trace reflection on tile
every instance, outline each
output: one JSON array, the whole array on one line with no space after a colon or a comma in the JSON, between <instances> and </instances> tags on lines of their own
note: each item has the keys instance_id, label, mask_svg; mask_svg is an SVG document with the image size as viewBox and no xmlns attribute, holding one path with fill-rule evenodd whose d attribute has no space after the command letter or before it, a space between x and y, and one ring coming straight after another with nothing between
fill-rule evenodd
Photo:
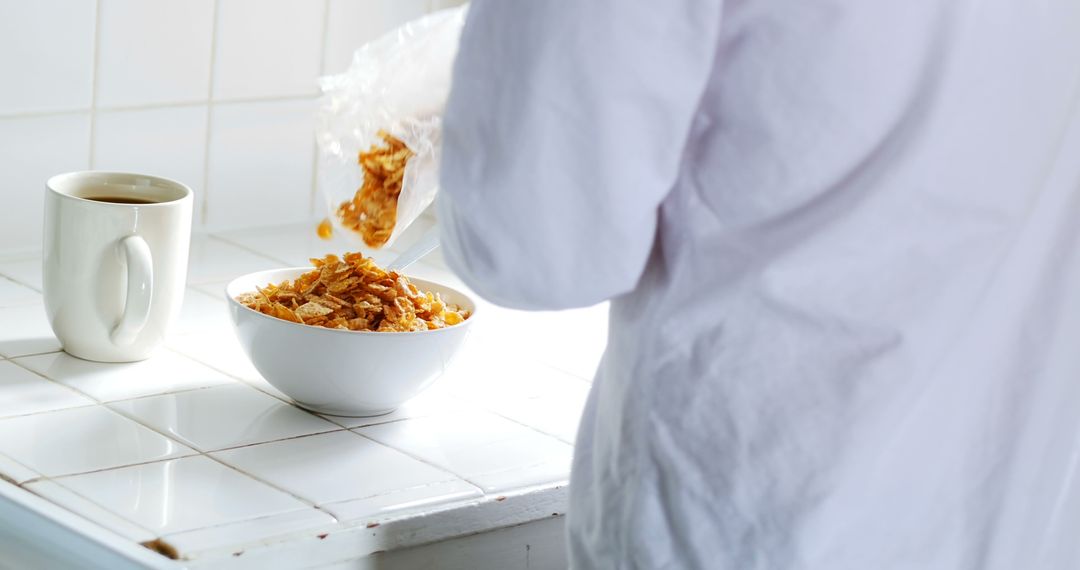
<instances>
[{"instance_id":1,"label":"reflection on tile","mask_svg":"<svg viewBox=\"0 0 1080 570\"><path fill-rule=\"evenodd\" d=\"M125 537L132 542L142 542L156 538L154 533L133 523L78 495L70 490L51 480L39 480L25 486L28 490L60 506Z\"/></svg>"},{"instance_id":2,"label":"reflection on tile","mask_svg":"<svg viewBox=\"0 0 1080 570\"><path fill-rule=\"evenodd\" d=\"M45 379L11 362L0 362L0 417L13 416L94 404L94 401L70 389Z\"/></svg>"},{"instance_id":3,"label":"reflection on tile","mask_svg":"<svg viewBox=\"0 0 1080 570\"><path fill-rule=\"evenodd\" d=\"M18 363L42 375L86 394L100 401L110 401L231 383L231 379L203 365L168 350L161 349L148 360L132 363L101 363L82 360L63 353L55 353L18 359Z\"/></svg>"},{"instance_id":4,"label":"reflection on tile","mask_svg":"<svg viewBox=\"0 0 1080 570\"><path fill-rule=\"evenodd\" d=\"M41 475L18 462L0 453L0 478L20 484L26 481L40 477Z\"/></svg>"},{"instance_id":5,"label":"reflection on tile","mask_svg":"<svg viewBox=\"0 0 1080 570\"><path fill-rule=\"evenodd\" d=\"M339 429L336 425L247 386L236 384L112 403L110 407L127 415L194 448L206 451L270 441Z\"/></svg>"},{"instance_id":6,"label":"reflection on tile","mask_svg":"<svg viewBox=\"0 0 1080 570\"><path fill-rule=\"evenodd\" d=\"M234 333L230 330L193 335L176 336L167 341L167 345L174 350L208 366L240 380L264 392L285 400L290 400L287 396L269 384L258 372L247 357Z\"/></svg>"},{"instance_id":7,"label":"reflection on tile","mask_svg":"<svg viewBox=\"0 0 1080 570\"><path fill-rule=\"evenodd\" d=\"M456 396L517 422L521 423L570 443L574 441L579 421L590 384L584 380L544 365L522 366L520 362L495 356L484 358L470 358L453 366L447 376L447 389Z\"/></svg>"},{"instance_id":8,"label":"reflection on tile","mask_svg":"<svg viewBox=\"0 0 1080 570\"><path fill-rule=\"evenodd\" d=\"M443 379L440 378L431 386L419 395L408 401L391 413L378 416L365 417L323 416L329 420L344 427L353 428L367 426L442 413L468 413L475 408L461 399L453 397L443 386Z\"/></svg>"},{"instance_id":9,"label":"reflection on tile","mask_svg":"<svg viewBox=\"0 0 1080 570\"><path fill-rule=\"evenodd\" d=\"M97 470L195 453L187 447L172 441L134 422L100 406L89 406L0 420L0 452L36 471L51 477Z\"/></svg>"},{"instance_id":10,"label":"reflection on tile","mask_svg":"<svg viewBox=\"0 0 1080 570\"><path fill-rule=\"evenodd\" d=\"M227 280L202 283L192 286L192 288L196 289L216 299L222 300L224 303L226 286L231 282Z\"/></svg>"},{"instance_id":11,"label":"reflection on tile","mask_svg":"<svg viewBox=\"0 0 1080 570\"><path fill-rule=\"evenodd\" d=\"M456 480L453 475L420 462L401 453L346 431L341 431L213 453L214 457L316 504L377 496L406 488L428 486L435 483ZM440 494L445 490L431 487L431 493Z\"/></svg>"},{"instance_id":12,"label":"reflection on tile","mask_svg":"<svg viewBox=\"0 0 1080 570\"><path fill-rule=\"evenodd\" d=\"M254 254L239 247L205 235L193 235L191 241L188 278L189 284L196 284L215 281L226 281L248 273L281 267L281 262Z\"/></svg>"},{"instance_id":13,"label":"reflection on tile","mask_svg":"<svg viewBox=\"0 0 1080 570\"><path fill-rule=\"evenodd\" d=\"M391 513L399 515L406 511L418 511L453 502L458 502L477 498L482 495L477 487L462 480L451 480L394 490L375 496L352 500L325 504L320 507L331 513L339 520L345 522L360 519L376 520L383 515Z\"/></svg>"},{"instance_id":14,"label":"reflection on tile","mask_svg":"<svg viewBox=\"0 0 1080 570\"><path fill-rule=\"evenodd\" d=\"M62 478L56 481L80 495L136 524L161 535L310 508L298 500L203 456L196 456Z\"/></svg>"},{"instance_id":15,"label":"reflection on tile","mask_svg":"<svg viewBox=\"0 0 1080 570\"><path fill-rule=\"evenodd\" d=\"M31 288L40 292L42 289L42 261L40 255L33 255L29 256L20 256L0 258L0 274L20 284Z\"/></svg>"},{"instance_id":16,"label":"reflection on tile","mask_svg":"<svg viewBox=\"0 0 1080 570\"><path fill-rule=\"evenodd\" d=\"M179 317L170 328L169 335L180 335L210 332L230 331L232 326L228 316L225 301L219 296L212 296L193 287L189 287L185 291L183 303Z\"/></svg>"},{"instance_id":17,"label":"reflection on tile","mask_svg":"<svg viewBox=\"0 0 1080 570\"><path fill-rule=\"evenodd\" d=\"M548 312L529 312L510 310L483 303L481 318L474 326L474 340L491 351L520 359L540 362L554 367L581 378L592 380L607 343L607 303L583 309Z\"/></svg>"},{"instance_id":18,"label":"reflection on tile","mask_svg":"<svg viewBox=\"0 0 1080 570\"><path fill-rule=\"evenodd\" d=\"M31 288L18 283L0 275L0 308L7 307L38 304L42 304L42 297L40 293Z\"/></svg>"},{"instance_id":19,"label":"reflection on tile","mask_svg":"<svg viewBox=\"0 0 1080 570\"><path fill-rule=\"evenodd\" d=\"M575 440L585 402L585 393L575 396L563 394L530 399L509 401L491 409L502 416L553 436L572 445Z\"/></svg>"},{"instance_id":20,"label":"reflection on tile","mask_svg":"<svg viewBox=\"0 0 1080 570\"><path fill-rule=\"evenodd\" d=\"M562 442L510 421L485 412L461 416L453 414L438 415L357 429L359 433L450 471L490 492L564 480L568 477L571 454L571 447Z\"/></svg>"},{"instance_id":21,"label":"reflection on tile","mask_svg":"<svg viewBox=\"0 0 1080 570\"><path fill-rule=\"evenodd\" d=\"M303 510L295 511L201 529L166 535L163 539L183 553L190 554L214 549L231 548L241 552L245 545L254 543L261 544L276 538L303 533L313 537L334 530L335 519L325 512L311 508Z\"/></svg>"},{"instance_id":22,"label":"reflection on tile","mask_svg":"<svg viewBox=\"0 0 1080 570\"><path fill-rule=\"evenodd\" d=\"M37 304L12 307L0 308L0 323L5 323L0 328L0 355L11 358L24 355L47 353L59 350L61 346L51 330L45 310L44 305Z\"/></svg>"}]
</instances>

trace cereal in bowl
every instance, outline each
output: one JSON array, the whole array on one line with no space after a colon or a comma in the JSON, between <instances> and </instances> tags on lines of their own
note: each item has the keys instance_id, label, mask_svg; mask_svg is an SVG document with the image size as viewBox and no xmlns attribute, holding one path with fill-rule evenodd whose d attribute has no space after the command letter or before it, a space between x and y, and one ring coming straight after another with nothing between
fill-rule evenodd
<instances>
[{"instance_id":1,"label":"cereal in bowl","mask_svg":"<svg viewBox=\"0 0 1080 570\"><path fill-rule=\"evenodd\" d=\"M403 275L379 267L373 260L358 253L346 253L343 260L335 255L328 255L321 259L311 259L315 268L291 281L268 285L238 296L236 301L264 314L292 322L321 327L358 331L399 332L430 330L459 324L470 316L468 310L446 302L436 293L421 291Z\"/></svg>"}]
</instances>

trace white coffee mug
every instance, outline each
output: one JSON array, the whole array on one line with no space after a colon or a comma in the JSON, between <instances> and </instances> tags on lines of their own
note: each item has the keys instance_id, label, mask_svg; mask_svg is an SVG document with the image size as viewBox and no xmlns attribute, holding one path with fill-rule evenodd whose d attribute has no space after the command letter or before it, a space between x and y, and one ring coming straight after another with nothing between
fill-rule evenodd
<instances>
[{"instance_id":1,"label":"white coffee mug","mask_svg":"<svg viewBox=\"0 0 1080 570\"><path fill-rule=\"evenodd\" d=\"M191 189L176 181L139 174L89 171L60 174L46 181L43 282L45 306L53 330L66 352L79 358L105 362L125 362L146 359L161 342L182 304L189 248L193 197Z\"/></svg>"}]
</instances>

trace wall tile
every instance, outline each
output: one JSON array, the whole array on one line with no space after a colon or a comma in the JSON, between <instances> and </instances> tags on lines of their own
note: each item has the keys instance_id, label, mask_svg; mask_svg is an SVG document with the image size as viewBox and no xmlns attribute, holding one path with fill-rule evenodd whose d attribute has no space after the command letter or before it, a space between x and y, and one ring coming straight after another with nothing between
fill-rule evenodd
<instances>
[{"instance_id":1,"label":"wall tile","mask_svg":"<svg viewBox=\"0 0 1080 570\"><path fill-rule=\"evenodd\" d=\"M322 45L325 1L299 0L220 0L218 10L213 97L217 99L307 95L316 93Z\"/></svg>"},{"instance_id":2,"label":"wall tile","mask_svg":"<svg viewBox=\"0 0 1080 570\"><path fill-rule=\"evenodd\" d=\"M206 100L209 88L213 19L213 0L101 0L97 89L97 106L103 107Z\"/></svg>"},{"instance_id":3,"label":"wall tile","mask_svg":"<svg viewBox=\"0 0 1080 570\"><path fill-rule=\"evenodd\" d=\"M0 211L0 252L40 250L42 229L44 188L48 178L59 173L87 168L89 152L89 113L36 117L0 119L0 155L3 159L3 174L0 178L0 196L4 201L4 207Z\"/></svg>"},{"instance_id":4,"label":"wall tile","mask_svg":"<svg viewBox=\"0 0 1080 570\"><path fill-rule=\"evenodd\" d=\"M212 109L207 193L209 204L207 225L213 228L255 226L302 221L311 218L311 194L314 151L313 100L226 104L218 105Z\"/></svg>"},{"instance_id":5,"label":"wall tile","mask_svg":"<svg viewBox=\"0 0 1080 570\"><path fill-rule=\"evenodd\" d=\"M94 27L95 23L94 2L87 0L42 0L31 2L23 0L0 0L0 68L3 72L3 87L0 91L0 115L22 112L37 112L64 109L89 108L91 101Z\"/></svg>"},{"instance_id":6,"label":"wall tile","mask_svg":"<svg viewBox=\"0 0 1080 570\"><path fill-rule=\"evenodd\" d=\"M204 178L207 105L123 111L101 111L97 116L94 135L94 169L126 171L156 175L177 180L191 187L195 193L194 221L199 224Z\"/></svg>"},{"instance_id":7,"label":"wall tile","mask_svg":"<svg viewBox=\"0 0 1080 570\"><path fill-rule=\"evenodd\" d=\"M426 12L427 0L329 0L323 73L327 74L340 73L348 68L354 51L362 45L407 22L420 17Z\"/></svg>"}]
</instances>

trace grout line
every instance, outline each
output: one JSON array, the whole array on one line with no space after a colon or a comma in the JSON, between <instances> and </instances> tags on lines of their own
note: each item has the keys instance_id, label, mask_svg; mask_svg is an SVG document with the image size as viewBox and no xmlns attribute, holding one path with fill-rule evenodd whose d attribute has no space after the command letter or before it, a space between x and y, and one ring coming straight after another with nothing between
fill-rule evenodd
<instances>
[{"instance_id":1,"label":"grout line","mask_svg":"<svg viewBox=\"0 0 1080 570\"><path fill-rule=\"evenodd\" d=\"M89 135L88 169L93 170L96 162L96 145L97 101L99 85L98 81L100 56L102 9L101 0L95 0L94 37L92 51L92 76Z\"/></svg>"},{"instance_id":2,"label":"grout line","mask_svg":"<svg viewBox=\"0 0 1080 570\"><path fill-rule=\"evenodd\" d=\"M279 438L251 443L247 443L209 450L202 453L209 454L218 453L237 450L246 448L299 439L340 432L349 431L347 428L342 428L333 424L330 425L334 425L334 429Z\"/></svg>"},{"instance_id":3,"label":"grout line","mask_svg":"<svg viewBox=\"0 0 1080 570\"><path fill-rule=\"evenodd\" d=\"M118 536L125 537L121 533L72 509L65 505L41 494L26 486L32 483L49 482L56 484L64 490L111 515L153 536L158 536L158 533L153 531L139 523L84 495L50 477L42 476L23 483L20 487L29 492L62 508L66 511L82 518L87 521L111 532Z\"/></svg>"},{"instance_id":4,"label":"grout line","mask_svg":"<svg viewBox=\"0 0 1080 570\"><path fill-rule=\"evenodd\" d=\"M153 103L136 104L101 106L95 107L98 112L118 112L139 111L165 109L186 108L201 106L206 105L206 100L184 100L157 102Z\"/></svg>"},{"instance_id":5,"label":"grout line","mask_svg":"<svg viewBox=\"0 0 1080 570\"><path fill-rule=\"evenodd\" d=\"M0 273L0 280L9 282L20 287L28 288L41 295L42 291L5 274ZM5 305L0 305L0 308L35 305L40 304L37 302L33 302L17 305L13 305L9 306Z\"/></svg>"},{"instance_id":6,"label":"grout line","mask_svg":"<svg viewBox=\"0 0 1080 570\"><path fill-rule=\"evenodd\" d=\"M103 403L96 401L92 401L88 403L53 409L48 409L0 417L0 423L14 419L60 412L93 407L98 406L104 406ZM73 391L75 389L68 388Z\"/></svg>"},{"instance_id":7,"label":"grout line","mask_svg":"<svg viewBox=\"0 0 1080 570\"><path fill-rule=\"evenodd\" d=\"M57 482L62 479L79 476L116 470L167 462L181 459L185 459L204 455L193 448L175 440L168 438L172 443L178 443L191 451L190 453L183 452L179 455L166 458L159 458L96 469L72 473L67 473L59 475L45 475L22 483L24 485L43 480L50 480Z\"/></svg>"},{"instance_id":8,"label":"grout line","mask_svg":"<svg viewBox=\"0 0 1080 570\"><path fill-rule=\"evenodd\" d=\"M195 356L187 354L166 345L165 349L215 371L225 376L281 401L294 406L293 402L286 400L275 394L268 391L254 383L244 378L230 373L208 362L201 360Z\"/></svg>"},{"instance_id":9,"label":"grout line","mask_svg":"<svg viewBox=\"0 0 1080 570\"><path fill-rule=\"evenodd\" d=\"M117 112L185 108L207 105L211 102L205 100L185 100L140 104L88 107L62 108L54 110L28 111L4 114L0 112L0 121L29 119L58 116L66 116L97 111L106 112ZM240 98L213 101L213 105L226 105L252 103L265 103L316 100L319 96L318 92L304 95L294 95Z\"/></svg>"},{"instance_id":10,"label":"grout line","mask_svg":"<svg viewBox=\"0 0 1080 570\"><path fill-rule=\"evenodd\" d=\"M205 227L209 214L209 179L212 118L214 113L213 98L214 81L217 71L216 57L217 41L217 36L219 32L220 2L217 0L213 0L212 12L212 24L210 46L209 76L206 100L207 107L204 128L203 165L202 182L202 192L198 211L201 225Z\"/></svg>"},{"instance_id":11,"label":"grout line","mask_svg":"<svg viewBox=\"0 0 1080 570\"><path fill-rule=\"evenodd\" d=\"M483 487L476 482L443 466L434 463L426 459L412 453L386 443L377 440L362 433L359 433L350 429L349 431L376 444L398 452L428 466L462 480L478 488L484 494Z\"/></svg>"},{"instance_id":12,"label":"grout line","mask_svg":"<svg viewBox=\"0 0 1080 570\"><path fill-rule=\"evenodd\" d=\"M206 234L209 239L218 241L244 250L249 253L259 256L278 263L282 263L288 266L289 262L266 253L256 250L238 242L233 241L217 233Z\"/></svg>"},{"instance_id":13,"label":"grout line","mask_svg":"<svg viewBox=\"0 0 1080 570\"><path fill-rule=\"evenodd\" d=\"M313 131L311 139L313 143L311 183L309 201L309 217L313 218L316 217L316 209L318 202L319 154L319 146ZM320 76L325 72L329 39L328 38L328 31L331 7L330 0L324 0L323 5L323 13L321 35L322 40L321 45L318 72Z\"/></svg>"},{"instance_id":14,"label":"grout line","mask_svg":"<svg viewBox=\"0 0 1080 570\"><path fill-rule=\"evenodd\" d=\"M16 120L69 115L87 113L92 111L93 108L85 107L79 108L67 108L45 111L31 111L8 114L0 114L0 121L9 120Z\"/></svg>"},{"instance_id":15,"label":"grout line","mask_svg":"<svg viewBox=\"0 0 1080 570\"><path fill-rule=\"evenodd\" d=\"M259 515L254 517L203 526L195 528L170 532L164 535L166 537L174 536L192 532L220 529L234 525L245 525L281 516L294 514L305 511L302 509L295 509L288 511ZM322 527L310 527L305 529L301 529L286 531L287 534L301 534L327 527ZM341 522L330 513L315 505L313 509L327 515L334 521L331 525L335 526Z\"/></svg>"}]
</instances>

